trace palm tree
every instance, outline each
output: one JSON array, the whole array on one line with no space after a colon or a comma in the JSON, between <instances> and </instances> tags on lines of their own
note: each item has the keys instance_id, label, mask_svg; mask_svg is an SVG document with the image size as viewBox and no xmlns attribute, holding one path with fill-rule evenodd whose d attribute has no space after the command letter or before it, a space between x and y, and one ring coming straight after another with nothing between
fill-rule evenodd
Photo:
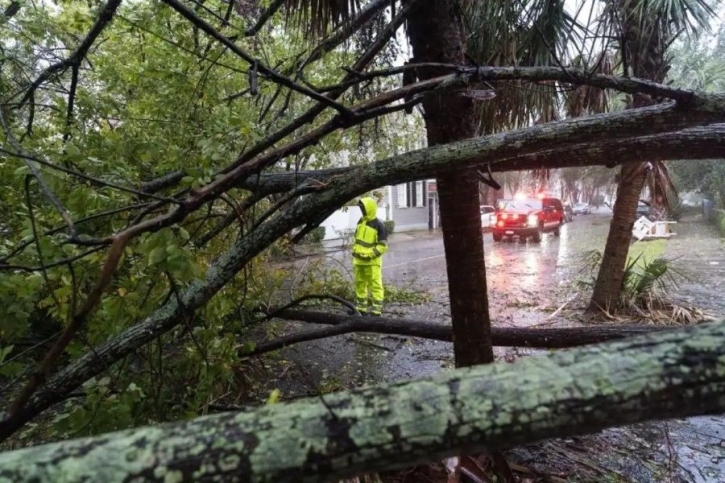
<instances>
[{"instance_id":1,"label":"palm tree","mask_svg":"<svg viewBox=\"0 0 725 483\"><path fill-rule=\"evenodd\" d=\"M702 0L613 0L606 3L604 19L609 31L619 40L619 52L624 74L660 82L664 81L670 68L666 52L667 48L681 32L693 32L696 25L707 27L708 16L713 12ZM593 311L614 309L620 296L625 266L631 238L631 233L636 216L636 208L651 165L654 169L650 175L654 180L661 180L666 170L657 159L649 162L628 163L622 166L619 174L617 195L613 210L613 215L600 269L589 308ZM637 108L653 104L658 101L638 93L628 101L628 108Z\"/></svg>"},{"instance_id":2,"label":"palm tree","mask_svg":"<svg viewBox=\"0 0 725 483\"><path fill-rule=\"evenodd\" d=\"M509 0L494 2L443 0L419 0L408 17L407 32L414 54L413 62L436 62L461 65L473 61L483 65L556 65L564 55L566 40L576 36L573 19L566 15L563 2L544 0ZM476 169L465 172L458 172L439 178L438 189L448 275L456 363L459 367L493 361L482 236L480 229L479 178ZM494 101L477 105L462 92L438 92L427 97L422 103L429 145L442 144L484 133L490 133L528 125L535 119L539 122L546 122L557 118L560 108L555 84L526 86L519 82L502 82L495 85L497 95ZM304 12L313 12L309 18L314 26L318 12L324 26L346 17L355 6L355 2L324 0L290 0L289 6L302 8ZM417 73L421 81L447 72L435 68L420 68Z\"/></svg>"}]
</instances>

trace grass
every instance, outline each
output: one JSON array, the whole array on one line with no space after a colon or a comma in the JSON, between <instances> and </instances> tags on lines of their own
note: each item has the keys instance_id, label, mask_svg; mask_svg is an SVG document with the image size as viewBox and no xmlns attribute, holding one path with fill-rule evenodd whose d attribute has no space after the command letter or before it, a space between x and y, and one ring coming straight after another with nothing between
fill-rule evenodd
<instances>
[{"instance_id":1,"label":"grass","mask_svg":"<svg viewBox=\"0 0 725 483\"><path fill-rule=\"evenodd\" d=\"M637 267L642 268L649 262L661 258L663 258L666 248L667 241L663 239L655 239L657 240L639 241L630 246L628 257L628 265L630 260L636 260L635 263Z\"/></svg>"},{"instance_id":2,"label":"grass","mask_svg":"<svg viewBox=\"0 0 725 483\"><path fill-rule=\"evenodd\" d=\"M624 271L621 293L616 307L609 308L608 317L615 320L618 316L627 319L635 318L657 323L672 324L692 324L704 319L704 313L697 308L680 306L671 302L668 297L669 292L679 287L679 281L686 278L683 272L673 266L673 260L665 258L666 240L638 241L630 247ZM588 279L576 282L582 288L592 288L601 266L602 258L601 252L595 250L587 253L584 258L584 266L582 271L588 275Z\"/></svg>"}]
</instances>

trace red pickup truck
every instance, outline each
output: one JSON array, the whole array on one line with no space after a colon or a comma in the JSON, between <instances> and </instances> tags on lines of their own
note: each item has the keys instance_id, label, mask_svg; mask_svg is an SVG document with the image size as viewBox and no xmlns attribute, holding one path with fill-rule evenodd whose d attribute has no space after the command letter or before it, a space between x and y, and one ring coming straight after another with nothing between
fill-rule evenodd
<instances>
[{"instance_id":1,"label":"red pickup truck","mask_svg":"<svg viewBox=\"0 0 725 483\"><path fill-rule=\"evenodd\" d=\"M500 200L496 208L495 223L492 228L493 238L496 243L506 237L512 238L517 235L523 242L528 236L535 242L540 242L544 233L552 232L557 237L560 233L560 228L564 222L564 209L560 200L552 197L523 198L517 197L516 199L506 200Z\"/></svg>"}]
</instances>

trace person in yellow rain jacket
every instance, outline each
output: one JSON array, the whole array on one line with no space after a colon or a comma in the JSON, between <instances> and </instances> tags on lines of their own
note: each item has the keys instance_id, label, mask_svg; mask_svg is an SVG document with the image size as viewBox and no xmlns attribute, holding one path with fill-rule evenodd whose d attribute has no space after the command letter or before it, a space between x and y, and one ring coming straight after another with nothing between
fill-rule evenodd
<instances>
[{"instance_id":1,"label":"person in yellow rain jacket","mask_svg":"<svg viewBox=\"0 0 725 483\"><path fill-rule=\"evenodd\" d=\"M357 203L362 212L362 216L357 225L354 245L352 251L354 279L356 298L356 308L363 315L368 315L368 289L372 296L371 314L377 316L381 315L384 298L384 290L382 278L382 257L388 249L387 242L387 232L383 223L376 217L377 211L377 204L372 198L364 197Z\"/></svg>"}]
</instances>

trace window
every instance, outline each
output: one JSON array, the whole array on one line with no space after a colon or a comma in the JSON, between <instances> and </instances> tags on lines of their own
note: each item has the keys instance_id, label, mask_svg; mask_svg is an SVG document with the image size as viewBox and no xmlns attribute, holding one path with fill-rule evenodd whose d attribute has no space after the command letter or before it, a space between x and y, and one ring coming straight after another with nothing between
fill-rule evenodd
<instances>
[{"instance_id":1,"label":"window","mask_svg":"<svg viewBox=\"0 0 725 483\"><path fill-rule=\"evenodd\" d=\"M397 205L399 208L414 207L426 207L426 197L427 195L425 187L425 182L420 181L396 185L397 191Z\"/></svg>"},{"instance_id":2,"label":"window","mask_svg":"<svg viewBox=\"0 0 725 483\"><path fill-rule=\"evenodd\" d=\"M525 199L523 200L501 200L499 203L499 210L516 211L523 211L538 210L542 209L542 204L541 200L531 199Z\"/></svg>"},{"instance_id":3,"label":"window","mask_svg":"<svg viewBox=\"0 0 725 483\"><path fill-rule=\"evenodd\" d=\"M408 184L402 184L397 186L397 204L399 208L404 208L409 206L408 199Z\"/></svg>"}]
</instances>

